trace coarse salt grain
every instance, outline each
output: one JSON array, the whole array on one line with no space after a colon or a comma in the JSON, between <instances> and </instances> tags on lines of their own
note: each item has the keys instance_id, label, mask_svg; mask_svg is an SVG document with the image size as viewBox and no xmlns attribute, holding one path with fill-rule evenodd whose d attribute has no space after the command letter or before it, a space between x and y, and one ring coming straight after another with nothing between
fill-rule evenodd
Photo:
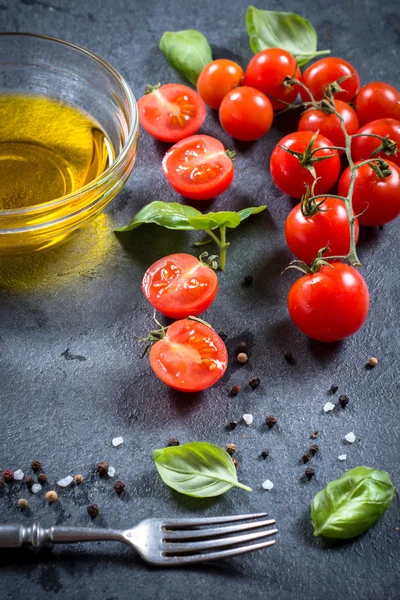
<instances>
[{"instance_id":1,"label":"coarse salt grain","mask_svg":"<svg viewBox=\"0 0 400 600\"><path fill-rule=\"evenodd\" d=\"M108 471L108 473L107 471L109 477L113 477L115 474L116 470L113 466L109 466Z\"/></svg>"},{"instance_id":2,"label":"coarse salt grain","mask_svg":"<svg viewBox=\"0 0 400 600\"><path fill-rule=\"evenodd\" d=\"M324 406L323 408L324 412L328 412L333 410L335 407L336 406L332 403L328 401Z\"/></svg>"},{"instance_id":3,"label":"coarse salt grain","mask_svg":"<svg viewBox=\"0 0 400 600\"><path fill-rule=\"evenodd\" d=\"M244 414L243 417L244 422L248 425L250 425L254 422L253 421L254 418L252 414Z\"/></svg>"},{"instance_id":4,"label":"coarse salt grain","mask_svg":"<svg viewBox=\"0 0 400 600\"><path fill-rule=\"evenodd\" d=\"M356 439L356 437L354 433L352 431L345 436L345 440L350 443L354 443Z\"/></svg>"},{"instance_id":5,"label":"coarse salt grain","mask_svg":"<svg viewBox=\"0 0 400 600\"><path fill-rule=\"evenodd\" d=\"M14 472L14 479L18 481L23 479L24 477L24 473L20 469Z\"/></svg>"},{"instance_id":6,"label":"coarse salt grain","mask_svg":"<svg viewBox=\"0 0 400 600\"><path fill-rule=\"evenodd\" d=\"M73 481L73 477L72 476L68 476L58 481L57 484L61 487L65 487L69 486L72 482Z\"/></svg>"},{"instance_id":7,"label":"coarse salt grain","mask_svg":"<svg viewBox=\"0 0 400 600\"><path fill-rule=\"evenodd\" d=\"M272 490L274 488L274 484L268 479L262 483L263 490L264 489L269 491Z\"/></svg>"},{"instance_id":8,"label":"coarse salt grain","mask_svg":"<svg viewBox=\"0 0 400 600\"><path fill-rule=\"evenodd\" d=\"M345 454L340 455L338 456L338 460L343 461L345 461L347 459L347 455Z\"/></svg>"},{"instance_id":9,"label":"coarse salt grain","mask_svg":"<svg viewBox=\"0 0 400 600\"><path fill-rule=\"evenodd\" d=\"M123 444L123 438L121 437L117 437L112 439L112 445L115 447L117 447Z\"/></svg>"},{"instance_id":10,"label":"coarse salt grain","mask_svg":"<svg viewBox=\"0 0 400 600\"><path fill-rule=\"evenodd\" d=\"M35 494L41 491L42 487L40 484L36 483L31 487L32 494L33 493Z\"/></svg>"}]
</instances>

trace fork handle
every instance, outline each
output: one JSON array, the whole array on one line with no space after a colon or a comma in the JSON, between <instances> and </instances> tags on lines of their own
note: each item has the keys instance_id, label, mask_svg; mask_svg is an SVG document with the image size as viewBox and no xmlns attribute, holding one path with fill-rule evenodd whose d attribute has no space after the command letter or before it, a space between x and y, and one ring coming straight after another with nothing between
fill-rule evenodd
<instances>
[{"instance_id":1,"label":"fork handle","mask_svg":"<svg viewBox=\"0 0 400 600\"><path fill-rule=\"evenodd\" d=\"M34 548L38 548L47 543L68 543L111 540L116 541L125 541L121 531L109 529L99 529L72 527L63 527L55 526L48 528L41 527L39 523L35 523L30 526L5 524L0 525L0 548L18 548L25 544L31 544Z\"/></svg>"}]
</instances>

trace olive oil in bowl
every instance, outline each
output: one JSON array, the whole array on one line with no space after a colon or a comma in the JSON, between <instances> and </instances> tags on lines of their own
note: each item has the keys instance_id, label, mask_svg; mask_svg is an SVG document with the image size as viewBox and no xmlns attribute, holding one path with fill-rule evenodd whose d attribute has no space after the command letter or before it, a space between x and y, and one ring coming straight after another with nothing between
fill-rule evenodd
<instances>
[{"instance_id":1,"label":"olive oil in bowl","mask_svg":"<svg viewBox=\"0 0 400 600\"><path fill-rule=\"evenodd\" d=\"M0 210L20 209L53 201L78 190L99 176L114 161L114 151L111 143L102 129L90 116L74 107L48 97L12 94L0 94Z\"/></svg>"}]
</instances>

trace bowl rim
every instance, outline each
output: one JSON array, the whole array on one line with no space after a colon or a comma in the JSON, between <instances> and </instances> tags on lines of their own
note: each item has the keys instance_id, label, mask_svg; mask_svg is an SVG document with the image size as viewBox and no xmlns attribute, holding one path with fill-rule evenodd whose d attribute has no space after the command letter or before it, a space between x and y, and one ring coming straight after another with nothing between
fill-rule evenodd
<instances>
[{"instance_id":1,"label":"bowl rim","mask_svg":"<svg viewBox=\"0 0 400 600\"><path fill-rule=\"evenodd\" d=\"M84 194L93 191L107 181L114 172L118 171L125 161L131 147L137 135L139 122L138 115L137 101L128 83L112 65L107 61L94 52L80 45L47 35L25 32L0 32L0 38L11 37L27 37L41 39L59 44L70 48L90 57L102 66L112 77L118 84L124 93L127 100L128 113L131 118L131 122L127 137L119 155L111 165L97 177L84 186L73 192L50 201L36 204L27 207L23 207L15 209L0 209L0 217L15 216L28 216L45 208L50 211L53 208L58 208L75 200Z\"/></svg>"}]
</instances>

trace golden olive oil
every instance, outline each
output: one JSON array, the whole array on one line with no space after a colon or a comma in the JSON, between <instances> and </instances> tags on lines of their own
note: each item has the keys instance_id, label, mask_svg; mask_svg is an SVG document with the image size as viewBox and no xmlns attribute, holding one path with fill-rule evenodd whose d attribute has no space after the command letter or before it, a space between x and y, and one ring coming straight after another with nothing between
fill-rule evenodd
<instances>
[{"instance_id":1,"label":"golden olive oil","mask_svg":"<svg viewBox=\"0 0 400 600\"><path fill-rule=\"evenodd\" d=\"M66 195L79 189L100 175L112 162L114 158L113 148L109 140L98 124L85 113L72 106L50 98L38 96L0 94L0 209L16 209L48 202Z\"/></svg>"}]
</instances>

